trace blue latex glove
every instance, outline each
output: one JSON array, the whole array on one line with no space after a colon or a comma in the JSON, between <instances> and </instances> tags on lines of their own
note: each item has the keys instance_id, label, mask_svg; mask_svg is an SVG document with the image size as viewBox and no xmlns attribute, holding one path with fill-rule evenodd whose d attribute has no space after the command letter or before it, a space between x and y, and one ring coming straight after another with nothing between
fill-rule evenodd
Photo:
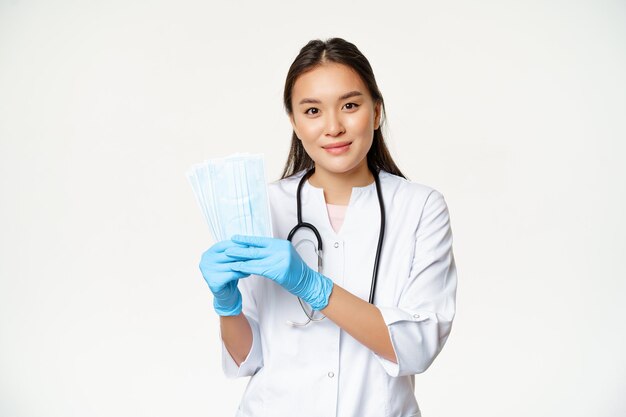
<instances>
[{"instance_id":1,"label":"blue latex glove","mask_svg":"<svg viewBox=\"0 0 626 417\"><path fill-rule=\"evenodd\" d=\"M214 308L218 315L223 316L232 316L240 314L242 307L242 299L241 294L237 286L239 279L250 275L242 272L233 271L231 267L235 261L224 253L228 248L236 247L237 245L229 240L225 240L217 243L203 253L199 267L205 280L214 296Z\"/></svg>"},{"instance_id":2,"label":"blue latex glove","mask_svg":"<svg viewBox=\"0 0 626 417\"><path fill-rule=\"evenodd\" d=\"M238 245L225 249L225 255L240 262L230 264L232 270L247 274L261 275L275 281L288 291L310 304L314 310L321 310L327 306L333 286L332 280L309 267L301 258L289 240L263 237L235 235L231 240Z\"/></svg>"}]
</instances>

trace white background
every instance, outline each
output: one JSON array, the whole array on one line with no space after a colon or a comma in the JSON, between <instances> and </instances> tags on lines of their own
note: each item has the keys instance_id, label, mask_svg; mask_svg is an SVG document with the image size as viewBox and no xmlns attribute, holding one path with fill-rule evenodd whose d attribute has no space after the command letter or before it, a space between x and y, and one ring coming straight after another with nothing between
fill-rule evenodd
<instances>
[{"instance_id":1,"label":"white background","mask_svg":"<svg viewBox=\"0 0 626 417\"><path fill-rule=\"evenodd\" d=\"M278 178L287 155L291 130L280 100L288 65L308 39L340 36L356 44L371 62L387 104L387 140L397 163L411 180L433 186L444 194L450 208L459 278L457 317L448 343L429 371L416 377L416 394L425 417L480 416L626 416L626 261L626 168L626 4L622 1L485 1L393 2L280 1L34 1L0 0L0 417L89 417L233 416L247 380L226 380L221 371L218 325L210 293L198 269L199 255L213 243L183 172L195 162L240 151L265 153L269 181Z\"/></svg>"}]
</instances>

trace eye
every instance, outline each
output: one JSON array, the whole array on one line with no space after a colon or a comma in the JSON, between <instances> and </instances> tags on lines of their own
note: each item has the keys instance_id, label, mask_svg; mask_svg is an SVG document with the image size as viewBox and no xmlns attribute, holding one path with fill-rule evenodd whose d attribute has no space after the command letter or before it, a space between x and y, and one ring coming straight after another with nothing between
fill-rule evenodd
<instances>
[{"instance_id":1,"label":"eye","mask_svg":"<svg viewBox=\"0 0 626 417\"><path fill-rule=\"evenodd\" d=\"M352 110L358 108L359 106L359 104L353 103L348 103L345 106L348 110Z\"/></svg>"},{"instance_id":2,"label":"eye","mask_svg":"<svg viewBox=\"0 0 626 417\"><path fill-rule=\"evenodd\" d=\"M319 111L319 109L315 108L308 108L304 113L306 114L313 115L318 113Z\"/></svg>"}]
</instances>

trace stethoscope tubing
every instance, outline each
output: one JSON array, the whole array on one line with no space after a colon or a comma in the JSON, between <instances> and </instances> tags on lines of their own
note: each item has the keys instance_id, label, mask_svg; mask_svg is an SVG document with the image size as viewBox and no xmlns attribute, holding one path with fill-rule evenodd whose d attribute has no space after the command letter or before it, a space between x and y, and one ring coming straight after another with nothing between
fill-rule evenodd
<instances>
[{"instance_id":1,"label":"stethoscope tubing","mask_svg":"<svg viewBox=\"0 0 626 417\"><path fill-rule=\"evenodd\" d=\"M369 167L374 177L380 210L380 227L379 236L373 270L371 286L370 290L369 303L374 305L374 299L377 282L378 273L378 269L380 262L380 258L385 231L385 209L378 171ZM318 245L318 266L321 270L323 248L321 236L317 228L310 223L302 221L301 191L305 182L314 172L316 168L312 168L304 174L298 185L296 194L297 212L297 220L298 222L288 235L288 240L291 241L296 232L301 228L305 228L311 230L315 234Z\"/></svg>"},{"instance_id":2,"label":"stethoscope tubing","mask_svg":"<svg viewBox=\"0 0 626 417\"><path fill-rule=\"evenodd\" d=\"M386 218L385 208L378 173L376 170L372 170L373 175L376 183L376 189L379 203L380 211L380 224L379 239L378 241L376 255L374 263L373 272L369 301L370 304L374 304L374 298L377 281L378 269L384 236L385 232Z\"/></svg>"}]
</instances>

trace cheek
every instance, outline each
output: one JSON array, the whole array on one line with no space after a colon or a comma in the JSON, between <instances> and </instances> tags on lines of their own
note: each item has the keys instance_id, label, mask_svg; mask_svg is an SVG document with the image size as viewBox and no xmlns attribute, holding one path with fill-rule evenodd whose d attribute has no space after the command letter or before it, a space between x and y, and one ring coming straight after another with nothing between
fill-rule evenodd
<instances>
[{"instance_id":1,"label":"cheek","mask_svg":"<svg viewBox=\"0 0 626 417\"><path fill-rule=\"evenodd\" d=\"M320 135L323 130L323 123L320 122L321 119L305 119L301 120L296 120L297 126L297 131L300 139L304 141L317 139Z\"/></svg>"},{"instance_id":2,"label":"cheek","mask_svg":"<svg viewBox=\"0 0 626 417\"><path fill-rule=\"evenodd\" d=\"M361 134L368 134L373 131L374 123L373 115L369 113L363 112L359 114L355 114L355 117L350 119L349 127L353 132Z\"/></svg>"}]
</instances>

